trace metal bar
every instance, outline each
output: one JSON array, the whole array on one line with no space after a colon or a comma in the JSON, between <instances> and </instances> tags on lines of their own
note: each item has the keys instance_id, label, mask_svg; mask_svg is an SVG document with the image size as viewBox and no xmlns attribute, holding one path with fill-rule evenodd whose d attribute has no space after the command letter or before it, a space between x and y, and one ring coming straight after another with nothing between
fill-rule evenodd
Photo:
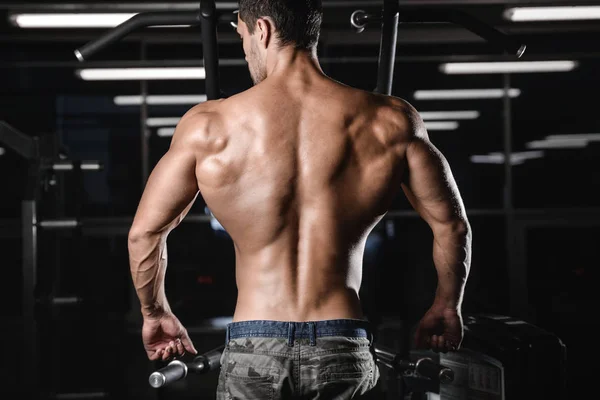
<instances>
[{"instance_id":1,"label":"metal bar","mask_svg":"<svg viewBox=\"0 0 600 400\"><path fill-rule=\"evenodd\" d=\"M145 80L140 80L140 93L142 100L140 107L140 139L141 161L141 186L142 192L145 187L150 174L150 136L151 134L146 122L149 116L149 112L147 100L147 97L149 93L148 86L148 82ZM141 45L140 57L143 61L146 57L146 46L143 41Z\"/></svg>"},{"instance_id":2,"label":"metal bar","mask_svg":"<svg viewBox=\"0 0 600 400\"><path fill-rule=\"evenodd\" d=\"M109 394L105 392L89 392L85 393L61 393L54 395L54 399L61 400L68 400L89 399L94 399L105 398L109 397Z\"/></svg>"},{"instance_id":3,"label":"metal bar","mask_svg":"<svg viewBox=\"0 0 600 400\"><path fill-rule=\"evenodd\" d=\"M513 220L512 232L513 230L513 246L510 258L514 268L509 269L510 288L510 302L509 306L511 311L511 316L535 323L535 316L533 311L529 305L529 300L527 272L527 243L526 232L527 224L517 222Z\"/></svg>"},{"instance_id":4,"label":"metal bar","mask_svg":"<svg viewBox=\"0 0 600 400\"><path fill-rule=\"evenodd\" d=\"M37 226L36 203L35 199L22 201L21 213L22 229L21 233L22 237L22 264L23 274L22 307L24 348L21 356L23 360L22 382L24 390L33 392L38 386L38 372L39 362L38 351L37 330L35 314L35 292L37 276Z\"/></svg>"},{"instance_id":5,"label":"metal bar","mask_svg":"<svg viewBox=\"0 0 600 400\"><path fill-rule=\"evenodd\" d=\"M217 18L215 0L200 0L200 10L199 15L201 26L202 43L204 66L206 72L205 89L208 100L213 100L221 98L219 74L217 27Z\"/></svg>"},{"instance_id":6,"label":"metal bar","mask_svg":"<svg viewBox=\"0 0 600 400\"><path fill-rule=\"evenodd\" d=\"M118 41L132 32L139 29L150 26L173 25L199 25L197 12L147 12L134 15L133 17L114 28L95 40L74 51L75 55L79 61L83 61L89 58L106 47Z\"/></svg>"},{"instance_id":7,"label":"metal bar","mask_svg":"<svg viewBox=\"0 0 600 400\"><path fill-rule=\"evenodd\" d=\"M82 11L168 11L179 10L184 11L197 9L197 2L133 3L104 3L100 2L94 3L83 2L77 3L23 3L0 3L0 9L17 10L48 11L67 11L71 12ZM447 6L487 5L562 5L573 6L572 2L568 0L527 0L524 4L523 0L399 0L400 6ZM334 8L380 6L384 2L380 0L355 1L329 0L323 0L323 8ZM234 1L216 3L218 10L234 10L238 8L238 3ZM588 4L592 5L597 4L597 0L578 0L577 3L583 5Z\"/></svg>"},{"instance_id":8,"label":"metal bar","mask_svg":"<svg viewBox=\"0 0 600 400\"><path fill-rule=\"evenodd\" d=\"M26 135L19 131L4 121L0 121L0 143L10 148L26 159L31 159L37 156L36 151L37 148L34 143L35 139Z\"/></svg>"},{"instance_id":9,"label":"metal bar","mask_svg":"<svg viewBox=\"0 0 600 400\"><path fill-rule=\"evenodd\" d=\"M382 21L381 37L379 57L379 61L376 93L391 95L392 90L394 69L397 45L399 15L398 4L398 0L385 0L383 8Z\"/></svg>"},{"instance_id":10,"label":"metal bar","mask_svg":"<svg viewBox=\"0 0 600 400\"><path fill-rule=\"evenodd\" d=\"M62 61L64 62L44 61L22 62L0 62L0 69L9 69L38 68L42 69L53 68L135 68L158 67L203 67L204 63L199 60L149 60L145 61L126 61L92 62ZM461 62L484 61L504 61L513 60L514 56L498 55L417 55L413 56L403 55L396 55L395 63L414 62ZM360 56L341 56L339 57L324 57L318 59L321 64L374 64L378 62L378 57ZM600 52L593 52L589 53L570 53L542 54L527 58L529 61L542 60L583 59L596 59L600 57ZM247 67L247 61L241 59L219 59L219 67Z\"/></svg>"},{"instance_id":11,"label":"metal bar","mask_svg":"<svg viewBox=\"0 0 600 400\"><path fill-rule=\"evenodd\" d=\"M524 278L526 282L526 269L522 268L516 261L514 252L517 245L515 238L515 218L513 184L512 149L512 105L509 93L511 81L510 74L503 74L503 86L504 90L503 103L503 130L504 152L504 177L503 204L505 215L506 264L509 278L510 308L511 315L519 316L523 317L527 306L527 289Z\"/></svg>"},{"instance_id":12,"label":"metal bar","mask_svg":"<svg viewBox=\"0 0 600 400\"><path fill-rule=\"evenodd\" d=\"M485 23L471 15L463 11L454 9L431 9L416 8L412 9L401 10L401 20L404 22L450 22L463 27L481 37L487 41L500 47L509 53L520 57L524 54L526 46L515 38L504 33Z\"/></svg>"}]
</instances>

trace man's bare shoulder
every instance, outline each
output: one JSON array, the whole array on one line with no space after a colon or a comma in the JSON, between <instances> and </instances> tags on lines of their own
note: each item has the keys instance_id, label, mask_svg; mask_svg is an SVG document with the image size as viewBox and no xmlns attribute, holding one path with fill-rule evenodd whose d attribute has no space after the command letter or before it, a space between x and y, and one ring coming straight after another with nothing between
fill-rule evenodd
<instances>
[{"instance_id":1,"label":"man's bare shoulder","mask_svg":"<svg viewBox=\"0 0 600 400\"><path fill-rule=\"evenodd\" d=\"M384 142L389 145L402 145L410 142L413 138L427 135L420 115L412 105L405 100L392 96L371 93L372 97L372 103L376 109L374 111L375 119L374 124L375 130Z\"/></svg>"},{"instance_id":2,"label":"man's bare shoulder","mask_svg":"<svg viewBox=\"0 0 600 400\"><path fill-rule=\"evenodd\" d=\"M223 99L204 102L193 107L184 114L177 127L172 141L172 145L178 143L189 145L200 144L204 143L212 137L219 134L222 117Z\"/></svg>"}]
</instances>

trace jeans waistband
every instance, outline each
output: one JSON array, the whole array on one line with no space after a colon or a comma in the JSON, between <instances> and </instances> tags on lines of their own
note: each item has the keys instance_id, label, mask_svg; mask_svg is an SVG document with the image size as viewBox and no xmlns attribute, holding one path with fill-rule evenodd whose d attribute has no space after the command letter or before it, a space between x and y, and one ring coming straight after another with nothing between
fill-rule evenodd
<instances>
[{"instance_id":1,"label":"jeans waistband","mask_svg":"<svg viewBox=\"0 0 600 400\"><path fill-rule=\"evenodd\" d=\"M293 346L294 340L302 338L309 339L312 346L316 345L316 338L320 337L333 336L358 337L367 338L373 343L373 335L371 329L371 325L368 320L348 319L337 319L335 320L329 320L306 322L291 322L260 320L234 322L227 325L226 334L226 346L231 339L251 337L284 338L288 339L288 345Z\"/></svg>"}]
</instances>

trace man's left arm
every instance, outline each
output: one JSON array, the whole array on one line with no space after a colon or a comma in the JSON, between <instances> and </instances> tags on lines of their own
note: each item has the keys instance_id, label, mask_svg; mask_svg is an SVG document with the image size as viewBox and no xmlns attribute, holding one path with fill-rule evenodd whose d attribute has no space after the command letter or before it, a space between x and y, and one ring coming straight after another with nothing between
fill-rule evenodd
<instances>
[{"instance_id":1,"label":"man's left arm","mask_svg":"<svg viewBox=\"0 0 600 400\"><path fill-rule=\"evenodd\" d=\"M157 164L150 175L136 212L128 237L129 258L131 275L141 306L141 311L144 318L157 318L166 312L171 311L165 295L164 283L167 264L166 240L168 235L183 219L192 206L199 193L195 172L196 162L193 139L193 124L181 121L173 137L170 148Z\"/></svg>"}]
</instances>

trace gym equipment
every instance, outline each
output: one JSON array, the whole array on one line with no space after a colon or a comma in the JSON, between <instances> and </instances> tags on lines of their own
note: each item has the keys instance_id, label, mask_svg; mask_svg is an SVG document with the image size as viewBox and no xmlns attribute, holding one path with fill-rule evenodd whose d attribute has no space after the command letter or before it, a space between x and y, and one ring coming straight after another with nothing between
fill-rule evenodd
<instances>
[{"instance_id":1,"label":"gym equipment","mask_svg":"<svg viewBox=\"0 0 600 400\"><path fill-rule=\"evenodd\" d=\"M203 52L203 65L206 71L206 95L210 101L221 97L219 84L218 57L217 22L227 22L232 23L238 18L232 13L225 13L218 15L215 0L201 0L199 10L190 12L145 12L139 13L104 34L100 37L75 50L74 54L79 61L84 61L108 46L120 40L134 31L150 26L183 25L196 26L200 25L201 29Z\"/></svg>"},{"instance_id":2,"label":"gym equipment","mask_svg":"<svg viewBox=\"0 0 600 400\"><path fill-rule=\"evenodd\" d=\"M440 363L456 371L456 379L450 384L441 386L440 393L442 399L460 395L474 399L503 399L508 400L526 398L548 398L565 399L569 398L566 386L566 347L556 335L517 318L502 315L481 314L466 316L465 321L465 337L462 351L454 353L440 354Z\"/></svg>"},{"instance_id":3,"label":"gym equipment","mask_svg":"<svg viewBox=\"0 0 600 400\"><path fill-rule=\"evenodd\" d=\"M404 7L400 5L398 0L384 0L383 8L381 15L368 14L363 10L357 10L353 12L350 18L351 25L357 33L363 32L370 23L381 22L381 36L376 93L391 94L394 69L399 22L449 22L463 27L478 35L487 41L502 48L509 53L515 54L518 59L523 55L526 49L526 45L488 25L467 13L453 9L444 9L417 7Z\"/></svg>"},{"instance_id":4,"label":"gym equipment","mask_svg":"<svg viewBox=\"0 0 600 400\"><path fill-rule=\"evenodd\" d=\"M385 347L375 346L374 349L378 363L392 371L400 380L409 377L413 380L413 387L417 387L414 381L422 381L421 386L425 387L441 383L446 384L451 383L454 379L454 372L450 367L440 364L429 357L423 357L413 361L403 359L396 353ZM222 345L206 353L197 356L191 361L186 363L180 360L171 361L164 367L150 374L149 383L154 389L162 388L187 377L190 372L199 375L220 370L220 359L226 346ZM395 394L395 399L404 399L407 393L402 392Z\"/></svg>"},{"instance_id":5,"label":"gym equipment","mask_svg":"<svg viewBox=\"0 0 600 400\"><path fill-rule=\"evenodd\" d=\"M77 304L82 300L77 297L55 297L51 294L47 296L39 296L40 289L38 285L38 259L39 239L38 230L54 231L59 230L72 231L80 226L78 218L43 219L41 214L49 212L46 201L50 202L53 196L58 197L56 187L60 185L57 175L67 172L78 173L85 171L101 171L104 165L97 161L78 161L61 158L55 138L51 135L29 136L24 134L4 121L0 121L0 142L27 160L29 164L26 188L22 203L21 225L22 229L22 267L23 271L22 304L24 351L23 358L29 361L23 364L23 377L27 377L27 390L35 390L39 388L39 351L38 312L40 307L54 307ZM57 214L58 202L55 198L54 212Z\"/></svg>"}]
</instances>

